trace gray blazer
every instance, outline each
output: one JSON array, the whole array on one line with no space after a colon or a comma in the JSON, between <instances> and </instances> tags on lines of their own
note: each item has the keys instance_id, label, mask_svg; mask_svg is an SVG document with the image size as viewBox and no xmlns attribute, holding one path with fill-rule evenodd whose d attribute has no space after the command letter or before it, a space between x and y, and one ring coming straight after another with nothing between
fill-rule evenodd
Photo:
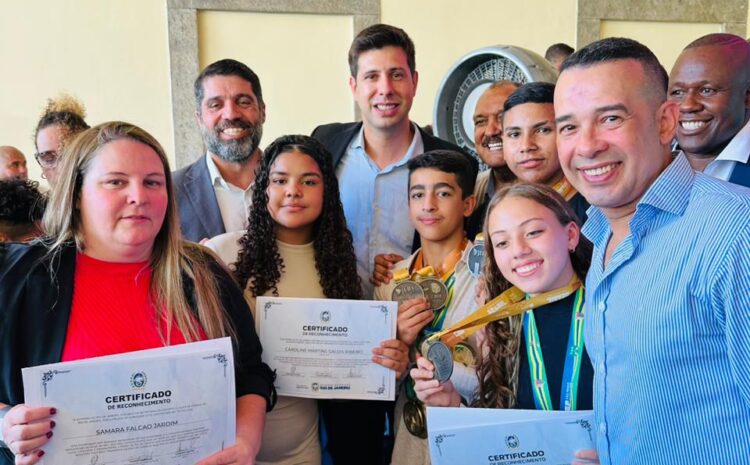
<instances>
[{"instance_id":1,"label":"gray blazer","mask_svg":"<svg viewBox=\"0 0 750 465\"><path fill-rule=\"evenodd\" d=\"M172 177L182 232L184 238L191 241L197 242L205 238L210 238L226 232L206 162L205 156L201 156L193 163L172 173Z\"/></svg>"}]
</instances>

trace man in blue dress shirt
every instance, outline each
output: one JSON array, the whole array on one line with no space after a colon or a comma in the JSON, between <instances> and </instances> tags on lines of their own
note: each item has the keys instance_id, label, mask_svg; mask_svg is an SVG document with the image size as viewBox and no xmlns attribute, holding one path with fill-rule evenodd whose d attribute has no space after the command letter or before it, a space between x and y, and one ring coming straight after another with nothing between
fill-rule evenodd
<instances>
[{"instance_id":1,"label":"man in blue dress shirt","mask_svg":"<svg viewBox=\"0 0 750 465\"><path fill-rule=\"evenodd\" d=\"M352 234L358 273L362 281L364 298L372 298L373 286L370 280L376 255L394 263L409 255L416 246L415 231L408 217L408 160L424 152L438 149L461 150L454 145L430 135L409 119L409 114L418 83L413 42L404 30L385 24L376 24L361 31L353 40L349 53L350 76L349 86L362 117L362 122L329 124L317 127L311 134L330 151L336 171L347 225ZM348 402L324 401L319 404L328 436L328 449L335 465L357 464L380 465L390 462L389 446L383 442L383 429L387 410L392 412L393 402L361 401ZM475 175L479 162L465 154L470 160Z\"/></svg>"},{"instance_id":2,"label":"man in blue dress shirt","mask_svg":"<svg viewBox=\"0 0 750 465\"><path fill-rule=\"evenodd\" d=\"M558 152L566 176L593 206L583 231L596 247L586 285L586 346L595 369L594 396L598 453L601 463L622 465L663 464L748 464L750 455L750 191L694 171L683 154L672 160L670 145L678 120L677 104L666 101L667 76L651 50L630 39L611 38L595 42L572 55L564 65L555 92Z\"/></svg>"},{"instance_id":3,"label":"man in blue dress shirt","mask_svg":"<svg viewBox=\"0 0 750 465\"><path fill-rule=\"evenodd\" d=\"M359 274L362 280L364 297L371 298L375 287L370 281L376 256L380 255L394 265L418 247L413 226L408 218L407 199L408 170L406 164L409 159L424 152L439 149L461 151L461 149L426 132L409 119L409 113L417 90L418 74L416 69L414 44L404 30L385 24L376 24L361 31L353 40L349 53L350 76L349 86L362 117L362 122L328 124L317 127L312 133L331 153L336 171L348 228L352 233ZM467 154L474 169L478 170L478 162Z\"/></svg>"}]
</instances>

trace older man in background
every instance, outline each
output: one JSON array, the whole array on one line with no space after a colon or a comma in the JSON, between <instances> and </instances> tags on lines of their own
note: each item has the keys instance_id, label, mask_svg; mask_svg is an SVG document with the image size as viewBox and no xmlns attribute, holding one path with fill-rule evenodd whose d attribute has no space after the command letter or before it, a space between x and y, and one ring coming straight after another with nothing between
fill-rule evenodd
<instances>
[{"instance_id":1,"label":"older man in background","mask_svg":"<svg viewBox=\"0 0 750 465\"><path fill-rule=\"evenodd\" d=\"M679 56L670 74L668 98L679 105L679 119L676 133L679 145L693 168L719 179L750 187L750 107L750 44L739 36L723 33L705 35L690 43Z\"/></svg>"},{"instance_id":2,"label":"older man in background","mask_svg":"<svg viewBox=\"0 0 750 465\"><path fill-rule=\"evenodd\" d=\"M27 163L25 157L21 151L14 147L10 146L0 146L0 180L9 180L11 179L24 180L28 179Z\"/></svg>"}]
</instances>

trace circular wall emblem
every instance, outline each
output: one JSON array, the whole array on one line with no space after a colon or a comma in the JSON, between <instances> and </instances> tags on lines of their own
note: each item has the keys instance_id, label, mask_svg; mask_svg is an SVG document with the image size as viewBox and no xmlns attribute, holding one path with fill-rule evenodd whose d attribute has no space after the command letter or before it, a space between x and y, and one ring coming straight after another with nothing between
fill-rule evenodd
<instances>
[{"instance_id":1,"label":"circular wall emblem","mask_svg":"<svg viewBox=\"0 0 750 465\"><path fill-rule=\"evenodd\" d=\"M478 158L474 144L474 134L473 113L477 102L482 93L496 80L509 80L521 83L542 81L555 83L558 71L546 60L532 51L519 47L503 45L496 45L471 51L458 60L443 79L438 91L433 110L433 128L435 135L457 145Z\"/></svg>"}]
</instances>

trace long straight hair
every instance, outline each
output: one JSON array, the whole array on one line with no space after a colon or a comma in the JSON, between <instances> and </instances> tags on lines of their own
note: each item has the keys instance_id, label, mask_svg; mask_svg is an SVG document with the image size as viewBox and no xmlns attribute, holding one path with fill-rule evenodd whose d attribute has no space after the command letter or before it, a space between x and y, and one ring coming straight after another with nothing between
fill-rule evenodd
<instances>
[{"instance_id":1,"label":"long straight hair","mask_svg":"<svg viewBox=\"0 0 750 465\"><path fill-rule=\"evenodd\" d=\"M476 407L495 408L509 408L515 405L517 397L519 362L519 351L521 339L522 316L515 316L487 324L485 344L487 348L480 358L477 368L479 383L478 390L473 403ZM489 234L489 217L500 202L507 198L515 197L530 200L552 211L561 225L565 226L573 222L578 224L576 214L565 199L550 187L538 184L517 183L503 188L496 192L488 206L484 224L485 250L483 270L484 283L489 299L493 298L510 288L512 284L501 274L493 253L493 248ZM575 250L569 254L574 273L583 281L590 265L591 245L588 241L581 240Z\"/></svg>"},{"instance_id":2,"label":"long straight hair","mask_svg":"<svg viewBox=\"0 0 750 465\"><path fill-rule=\"evenodd\" d=\"M221 304L213 270L217 268L206 248L182 240L168 160L160 144L147 132L131 124L122 122L107 122L81 132L64 148L60 176L53 190L43 221L47 238L48 253L54 260L69 244L74 243L79 252L86 252L86 238L81 228L81 217L78 206L83 182L93 161L105 145L113 141L127 139L147 145L158 155L164 169L168 200L164 221L155 239L149 261L152 271L149 295L156 310L156 321L166 321L166 331L159 330L164 343L168 344L172 327L176 325L188 342L199 340L201 327L209 339L233 333ZM184 279L192 281L194 290L193 295L187 296L184 287Z\"/></svg>"}]
</instances>

